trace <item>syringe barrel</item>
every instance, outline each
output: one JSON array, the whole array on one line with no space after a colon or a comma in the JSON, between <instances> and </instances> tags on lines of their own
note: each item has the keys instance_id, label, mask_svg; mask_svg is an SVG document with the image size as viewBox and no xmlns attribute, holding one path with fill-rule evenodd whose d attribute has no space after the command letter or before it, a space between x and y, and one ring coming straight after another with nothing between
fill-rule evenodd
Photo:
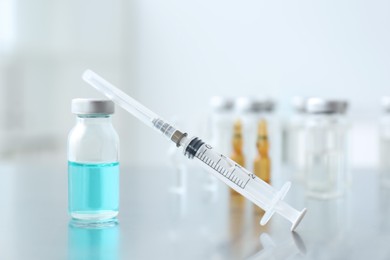
<instances>
[{"instance_id":1,"label":"syringe barrel","mask_svg":"<svg viewBox=\"0 0 390 260\"><path fill-rule=\"evenodd\" d=\"M214 151L210 145L206 144L197 137L189 138L186 137L181 140L184 152L189 158L196 158L196 160L202 167L222 181L230 187L238 192L268 213L268 216L263 220L262 224L265 224L275 211L293 223L293 228L295 228L304 214L304 212L299 212L286 203L282 201L284 195L282 191L276 191L273 187L225 156L219 153Z\"/></svg>"},{"instance_id":2,"label":"syringe barrel","mask_svg":"<svg viewBox=\"0 0 390 260\"><path fill-rule=\"evenodd\" d=\"M96 89L104 94L108 98L143 122L150 127L155 128L154 121L159 118L156 114L128 95L100 76L94 72L90 70L86 70L83 74L83 79L92 86Z\"/></svg>"}]
</instances>

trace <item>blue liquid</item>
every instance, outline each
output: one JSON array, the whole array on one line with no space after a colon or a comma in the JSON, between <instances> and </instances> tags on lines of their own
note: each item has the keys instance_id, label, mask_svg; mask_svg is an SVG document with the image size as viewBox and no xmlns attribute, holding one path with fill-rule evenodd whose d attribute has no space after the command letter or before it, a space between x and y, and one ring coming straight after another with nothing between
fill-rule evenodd
<instances>
[{"instance_id":1,"label":"blue liquid","mask_svg":"<svg viewBox=\"0 0 390 260\"><path fill-rule=\"evenodd\" d=\"M87 164L82 163L68 162L68 186L69 212L72 218L90 221L97 221L114 218L118 214L119 204L119 163Z\"/></svg>"},{"instance_id":2,"label":"blue liquid","mask_svg":"<svg viewBox=\"0 0 390 260\"><path fill-rule=\"evenodd\" d=\"M68 227L68 260L84 260L88 259L97 260L117 260L121 259L119 254L120 234L119 226L116 222L106 227L89 227L79 226L75 220L71 220Z\"/></svg>"}]
</instances>

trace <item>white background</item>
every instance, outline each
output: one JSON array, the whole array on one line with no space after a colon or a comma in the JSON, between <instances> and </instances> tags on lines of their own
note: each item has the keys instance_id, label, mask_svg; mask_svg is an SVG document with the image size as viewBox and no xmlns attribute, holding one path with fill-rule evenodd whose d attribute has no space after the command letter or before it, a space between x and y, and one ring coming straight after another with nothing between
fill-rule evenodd
<instances>
[{"instance_id":1,"label":"white background","mask_svg":"<svg viewBox=\"0 0 390 260\"><path fill-rule=\"evenodd\" d=\"M352 124L350 150L351 164L355 167L375 167L378 159L377 123L381 113L379 97L389 93L390 75L390 2L385 0L355 1L335 0L307 1L226 1L208 0L190 1L168 0L71 0L63 1L41 0L0 0L0 155L3 160L35 156L43 160L47 153L56 154L66 162L66 137L75 120L70 111L70 99L77 97L101 97L98 93L81 81L81 74L87 67L94 70L167 119L176 117L183 128L194 134L202 136L209 113L208 102L212 95L239 96L271 96L278 101L277 119L287 118L291 115L290 98L297 95L345 98L350 101L349 119ZM114 120L121 139L122 163L160 165L166 160L169 143L119 108Z\"/></svg>"}]
</instances>

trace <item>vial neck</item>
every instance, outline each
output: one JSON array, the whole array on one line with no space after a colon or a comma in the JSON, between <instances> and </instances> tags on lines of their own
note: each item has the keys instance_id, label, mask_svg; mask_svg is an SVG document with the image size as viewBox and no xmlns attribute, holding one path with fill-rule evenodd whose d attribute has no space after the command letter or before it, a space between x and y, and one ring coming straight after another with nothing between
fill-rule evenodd
<instances>
[{"instance_id":1,"label":"vial neck","mask_svg":"<svg viewBox=\"0 0 390 260\"><path fill-rule=\"evenodd\" d=\"M109 115L77 115L77 123L86 124L98 124L111 123L111 116Z\"/></svg>"}]
</instances>

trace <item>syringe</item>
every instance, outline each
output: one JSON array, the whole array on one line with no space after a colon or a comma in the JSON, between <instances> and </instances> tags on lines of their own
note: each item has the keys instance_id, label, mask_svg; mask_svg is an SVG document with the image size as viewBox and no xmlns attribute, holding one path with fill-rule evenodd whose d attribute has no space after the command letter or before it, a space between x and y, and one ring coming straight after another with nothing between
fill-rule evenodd
<instances>
[{"instance_id":1,"label":"syringe","mask_svg":"<svg viewBox=\"0 0 390 260\"><path fill-rule=\"evenodd\" d=\"M265 212L260 222L261 225L265 225L275 212L287 219L292 223L291 232L295 229L306 213L306 208L300 211L293 208L283 200L292 183L288 182L278 191L268 184L227 157L217 152L210 146L197 137L188 137L187 133L182 132L171 125L162 119L156 114L126 94L92 71L88 70L83 73L83 79L110 99L149 126L162 133L178 147L182 147L184 153L189 159L196 158L198 163L209 172L264 210Z\"/></svg>"}]
</instances>

